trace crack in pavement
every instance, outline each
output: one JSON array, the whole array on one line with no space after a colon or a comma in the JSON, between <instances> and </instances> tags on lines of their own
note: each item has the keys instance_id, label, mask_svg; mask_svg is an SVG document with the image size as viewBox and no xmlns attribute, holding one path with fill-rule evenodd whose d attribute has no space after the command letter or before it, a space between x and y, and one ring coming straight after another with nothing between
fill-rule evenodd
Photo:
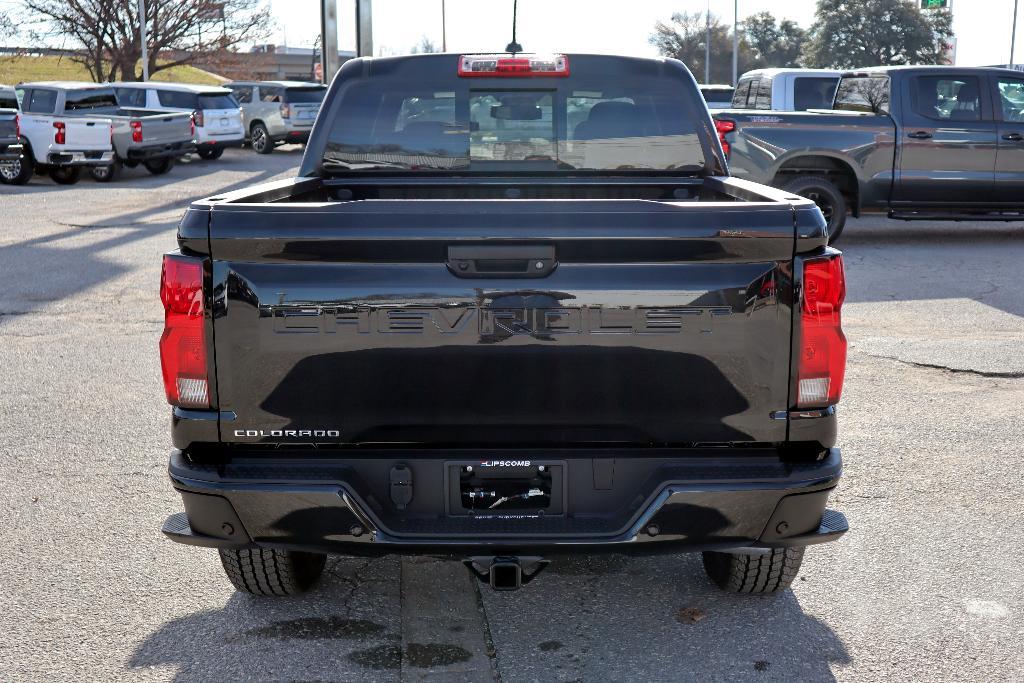
<instances>
[{"instance_id":1,"label":"crack in pavement","mask_svg":"<svg viewBox=\"0 0 1024 683\"><path fill-rule=\"evenodd\" d=\"M959 374L966 374L988 378L1004 378L1009 379L1024 378L1024 371L987 371L968 368L958 368L936 363L930 363L906 360L898 357L873 353L869 351L863 351L864 354L875 358L891 360L907 365L921 368L942 370Z\"/></svg>"}]
</instances>

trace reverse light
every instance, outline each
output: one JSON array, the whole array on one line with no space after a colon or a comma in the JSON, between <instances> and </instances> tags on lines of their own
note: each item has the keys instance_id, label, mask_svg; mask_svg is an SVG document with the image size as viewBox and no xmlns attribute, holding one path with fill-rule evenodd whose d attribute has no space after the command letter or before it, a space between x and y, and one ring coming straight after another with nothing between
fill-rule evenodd
<instances>
[{"instance_id":1,"label":"reverse light","mask_svg":"<svg viewBox=\"0 0 1024 683\"><path fill-rule=\"evenodd\" d=\"M715 127L719 137L724 154L728 159L731 149L730 144L726 139L725 135L735 130L736 126L734 121L726 119L714 119Z\"/></svg>"},{"instance_id":2,"label":"reverse light","mask_svg":"<svg viewBox=\"0 0 1024 683\"><path fill-rule=\"evenodd\" d=\"M501 54L489 55L463 55L459 57L457 73L459 77L569 77L569 65L567 57L561 54L551 55L526 55L518 57Z\"/></svg>"},{"instance_id":3,"label":"reverse light","mask_svg":"<svg viewBox=\"0 0 1024 683\"><path fill-rule=\"evenodd\" d=\"M66 144L66 123L57 121L59 122L53 122L52 126L55 130L54 137L54 143L60 145Z\"/></svg>"},{"instance_id":4,"label":"reverse light","mask_svg":"<svg viewBox=\"0 0 1024 683\"><path fill-rule=\"evenodd\" d=\"M160 293L165 312L165 326L159 345L163 378L167 400L172 405L189 408L206 408L210 406L208 383L206 338L204 326L203 279L202 259L167 253L163 259Z\"/></svg>"},{"instance_id":5,"label":"reverse light","mask_svg":"<svg viewBox=\"0 0 1024 683\"><path fill-rule=\"evenodd\" d=\"M138 143L143 142L143 138L142 121L134 120L130 122L131 135L133 142Z\"/></svg>"},{"instance_id":6,"label":"reverse light","mask_svg":"<svg viewBox=\"0 0 1024 683\"><path fill-rule=\"evenodd\" d=\"M286 104L281 104L279 108L281 117L286 119L290 118L290 105Z\"/></svg>"},{"instance_id":7,"label":"reverse light","mask_svg":"<svg viewBox=\"0 0 1024 683\"><path fill-rule=\"evenodd\" d=\"M193 121L195 127L204 127L205 123L204 112L201 110L195 110L193 113Z\"/></svg>"},{"instance_id":8,"label":"reverse light","mask_svg":"<svg viewBox=\"0 0 1024 683\"><path fill-rule=\"evenodd\" d=\"M839 402L844 379L847 350L847 341L841 327L841 309L846 293L843 259L839 253L804 260L801 311L801 339L799 352L798 373L797 407L801 409L825 407Z\"/></svg>"}]
</instances>

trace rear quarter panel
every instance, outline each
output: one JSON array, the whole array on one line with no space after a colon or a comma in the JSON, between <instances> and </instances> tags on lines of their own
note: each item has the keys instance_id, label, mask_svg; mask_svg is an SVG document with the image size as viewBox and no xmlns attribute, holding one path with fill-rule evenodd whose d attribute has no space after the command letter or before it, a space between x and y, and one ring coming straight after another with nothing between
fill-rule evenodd
<instances>
[{"instance_id":1,"label":"rear quarter panel","mask_svg":"<svg viewBox=\"0 0 1024 683\"><path fill-rule=\"evenodd\" d=\"M834 159L848 166L856 175L860 189L861 206L887 205L892 185L896 144L896 129L893 120L887 116L834 111L772 112L757 113L746 110L728 110L716 113L716 118L726 118L736 122L736 130L732 135L732 148L729 160L730 173L736 177L764 184L772 184L781 168L789 164L798 164L799 158L816 156Z\"/></svg>"}]
</instances>

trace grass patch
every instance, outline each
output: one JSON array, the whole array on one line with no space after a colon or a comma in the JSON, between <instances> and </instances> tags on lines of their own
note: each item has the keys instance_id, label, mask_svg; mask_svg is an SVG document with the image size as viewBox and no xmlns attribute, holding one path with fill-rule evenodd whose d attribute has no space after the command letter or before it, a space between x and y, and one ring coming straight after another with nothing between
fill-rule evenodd
<instances>
[{"instance_id":1,"label":"grass patch","mask_svg":"<svg viewBox=\"0 0 1024 683\"><path fill-rule=\"evenodd\" d=\"M81 81L94 80L84 66L64 56L0 56L0 83L12 85L22 82L62 80ZM216 85L221 82L208 73L190 66L177 66L156 73L151 80L158 81Z\"/></svg>"}]
</instances>

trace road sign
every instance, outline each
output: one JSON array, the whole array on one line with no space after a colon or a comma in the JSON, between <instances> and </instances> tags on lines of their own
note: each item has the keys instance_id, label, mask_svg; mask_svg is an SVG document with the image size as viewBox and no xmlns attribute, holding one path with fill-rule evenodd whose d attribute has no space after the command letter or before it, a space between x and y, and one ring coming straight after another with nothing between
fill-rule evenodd
<instances>
[{"instance_id":1,"label":"road sign","mask_svg":"<svg viewBox=\"0 0 1024 683\"><path fill-rule=\"evenodd\" d=\"M921 0L920 7L921 5L921 9L939 9L948 8L949 4L949 0Z\"/></svg>"}]
</instances>

